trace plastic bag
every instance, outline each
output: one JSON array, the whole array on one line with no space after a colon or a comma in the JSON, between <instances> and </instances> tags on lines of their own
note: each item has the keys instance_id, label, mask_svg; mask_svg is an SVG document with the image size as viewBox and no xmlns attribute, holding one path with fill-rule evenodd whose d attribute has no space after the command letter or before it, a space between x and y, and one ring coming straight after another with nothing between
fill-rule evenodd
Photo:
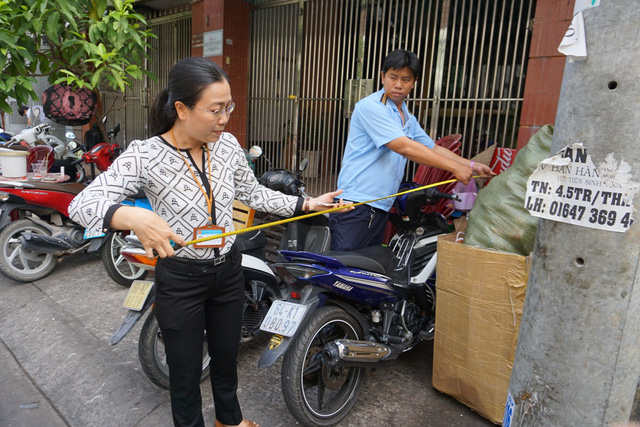
<instances>
[{"instance_id":1,"label":"plastic bag","mask_svg":"<svg viewBox=\"0 0 640 427\"><path fill-rule=\"evenodd\" d=\"M461 182L457 182L452 192L458 196L462 201L454 201L454 209L461 211L469 211L471 210L476 199L477 194L478 190L476 180L472 179L466 185Z\"/></svg>"},{"instance_id":2,"label":"plastic bag","mask_svg":"<svg viewBox=\"0 0 640 427\"><path fill-rule=\"evenodd\" d=\"M465 243L469 245L513 253L526 256L533 250L539 219L531 215L525 208L526 183L529 177L535 170L539 162L550 156L551 144L553 136L553 126L545 125L538 130L524 147L520 149L511 166L491 180L491 184L480 190L473 210L471 211L465 237Z\"/></svg>"}]
</instances>

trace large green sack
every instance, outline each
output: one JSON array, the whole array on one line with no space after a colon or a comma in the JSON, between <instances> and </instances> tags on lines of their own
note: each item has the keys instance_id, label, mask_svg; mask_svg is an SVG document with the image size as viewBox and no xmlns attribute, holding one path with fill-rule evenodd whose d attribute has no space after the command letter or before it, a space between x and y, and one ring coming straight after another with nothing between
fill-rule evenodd
<instances>
[{"instance_id":1,"label":"large green sack","mask_svg":"<svg viewBox=\"0 0 640 427\"><path fill-rule=\"evenodd\" d=\"M478 193L475 203L470 213L464 243L482 248L493 249L527 256L532 252L538 225L538 218L532 216L525 208L526 183L529 177L535 170L539 162L549 157L553 133L553 126L545 125L539 131L535 133L526 146L519 150L513 164L506 171L491 179L490 183Z\"/></svg>"}]
</instances>

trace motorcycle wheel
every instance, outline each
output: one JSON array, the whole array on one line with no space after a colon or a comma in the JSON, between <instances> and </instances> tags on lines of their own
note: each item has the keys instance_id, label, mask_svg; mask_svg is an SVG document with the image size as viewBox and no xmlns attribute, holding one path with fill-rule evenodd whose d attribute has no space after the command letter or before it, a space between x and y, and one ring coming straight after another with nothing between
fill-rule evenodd
<instances>
[{"instance_id":1,"label":"motorcycle wheel","mask_svg":"<svg viewBox=\"0 0 640 427\"><path fill-rule=\"evenodd\" d=\"M103 244L100 250L100 255L102 259L104 267L110 278L120 285L126 287L130 287L134 280L143 280L147 275L148 271L133 264L124 258L121 254L122 247L127 244L125 237L130 231L119 231L111 234Z\"/></svg>"},{"instance_id":2,"label":"motorcycle wheel","mask_svg":"<svg viewBox=\"0 0 640 427\"><path fill-rule=\"evenodd\" d=\"M340 338L359 340L363 337L362 329L356 320L340 307L329 305L316 310L305 324L285 355L282 365L281 377L283 396L290 413L303 425L333 425L341 421L348 413L355 403L364 379L365 368L349 367L333 367L323 363L323 348L328 342Z\"/></svg>"},{"instance_id":3,"label":"motorcycle wheel","mask_svg":"<svg viewBox=\"0 0 640 427\"><path fill-rule=\"evenodd\" d=\"M50 173L59 173L63 166L65 170L65 174L69 176L69 182L84 182L85 178L84 163L81 163L74 165L72 163L74 159L56 159L52 167L51 168Z\"/></svg>"},{"instance_id":4,"label":"motorcycle wheel","mask_svg":"<svg viewBox=\"0 0 640 427\"><path fill-rule=\"evenodd\" d=\"M75 182L80 183L84 182L86 177L85 171L84 168L84 163L80 163L71 167L75 168Z\"/></svg>"},{"instance_id":5,"label":"motorcycle wheel","mask_svg":"<svg viewBox=\"0 0 640 427\"><path fill-rule=\"evenodd\" d=\"M166 361L166 355L164 349L164 343L157 319L151 310L141 330L138 346L138 354L142 369L146 376L156 385L165 389L169 389L169 368ZM203 352L201 382L209 376L210 364L206 341L203 344Z\"/></svg>"},{"instance_id":6,"label":"motorcycle wheel","mask_svg":"<svg viewBox=\"0 0 640 427\"><path fill-rule=\"evenodd\" d=\"M0 233L0 272L11 279L22 282L29 282L38 280L47 276L55 268L58 257L50 254L32 251L23 248L19 238L26 232L29 231L33 233L50 236L51 234L47 229L39 225L28 219L23 219L10 222Z\"/></svg>"}]
</instances>

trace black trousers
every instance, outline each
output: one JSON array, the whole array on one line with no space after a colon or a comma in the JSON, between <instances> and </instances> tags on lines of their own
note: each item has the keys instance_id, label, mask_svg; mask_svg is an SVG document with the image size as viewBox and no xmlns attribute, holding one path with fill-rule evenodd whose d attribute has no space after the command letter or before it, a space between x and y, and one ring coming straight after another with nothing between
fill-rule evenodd
<instances>
[{"instance_id":1,"label":"black trousers","mask_svg":"<svg viewBox=\"0 0 640 427\"><path fill-rule=\"evenodd\" d=\"M331 233L331 251L351 251L374 245L381 245L383 241L385 228L389 217L389 213L383 210L366 205L361 205L348 212L332 214L329 219L329 225Z\"/></svg>"},{"instance_id":2,"label":"black trousers","mask_svg":"<svg viewBox=\"0 0 640 427\"><path fill-rule=\"evenodd\" d=\"M164 341L170 377L170 393L173 421L176 426L204 426L200 388L203 341L205 328L211 362L210 367L211 383L217 420L228 425L238 425L243 419L236 393L237 389L237 360L242 321L242 313L244 301L244 283L241 262L241 253L234 246L225 258L225 262L215 266L206 262L173 258L159 259L156 268L156 306L155 311Z\"/></svg>"}]
</instances>

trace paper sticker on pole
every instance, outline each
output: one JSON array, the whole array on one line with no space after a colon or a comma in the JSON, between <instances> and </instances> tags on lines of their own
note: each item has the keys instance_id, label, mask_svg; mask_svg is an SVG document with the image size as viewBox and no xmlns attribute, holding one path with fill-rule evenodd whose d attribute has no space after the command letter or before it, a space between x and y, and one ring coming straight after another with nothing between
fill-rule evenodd
<instances>
[{"instance_id":1,"label":"paper sticker on pole","mask_svg":"<svg viewBox=\"0 0 640 427\"><path fill-rule=\"evenodd\" d=\"M633 198L640 188L638 184L631 181L631 166L623 160L616 160L613 153L607 155L605 161L596 166L582 144L578 143L564 148L554 156L539 163L538 167L530 177L527 183L527 191L525 199L525 207L533 216L586 227L619 232L626 232L633 222Z\"/></svg>"}]
</instances>

